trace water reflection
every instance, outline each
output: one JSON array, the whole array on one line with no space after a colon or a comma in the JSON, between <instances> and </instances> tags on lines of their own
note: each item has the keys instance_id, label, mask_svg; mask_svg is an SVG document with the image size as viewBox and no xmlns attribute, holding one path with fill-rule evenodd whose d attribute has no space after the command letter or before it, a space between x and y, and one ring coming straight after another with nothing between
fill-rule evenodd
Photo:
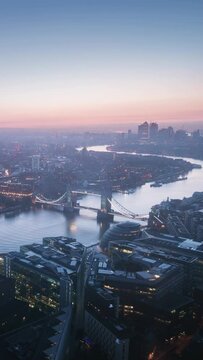
<instances>
[{"instance_id":1,"label":"water reflection","mask_svg":"<svg viewBox=\"0 0 203 360\"><path fill-rule=\"evenodd\" d=\"M14 250L18 250L21 244L36 242L41 242L42 238L48 236L58 236L60 235L74 237L86 245L90 245L97 242L109 225L98 224L96 220L96 213L89 210L81 210L79 215L68 217L61 213L48 210L38 209L34 209L18 214L14 217L6 217L3 215L0 216L0 252L4 252ZM196 191L203 191L203 168L201 169L195 169L188 174L188 180L182 181L169 184L165 184L160 188L150 187L149 183L141 187L136 188L134 192L129 194L115 193L113 195L115 199L128 209L136 213L143 214L147 214L152 206L168 198L178 198L189 197ZM97 196L85 196L79 200L82 205L100 208L100 198ZM92 150L105 151L106 147L91 147ZM203 161L187 159L186 160L199 164L203 166ZM116 222L125 219L121 217L115 217Z\"/></svg>"}]
</instances>

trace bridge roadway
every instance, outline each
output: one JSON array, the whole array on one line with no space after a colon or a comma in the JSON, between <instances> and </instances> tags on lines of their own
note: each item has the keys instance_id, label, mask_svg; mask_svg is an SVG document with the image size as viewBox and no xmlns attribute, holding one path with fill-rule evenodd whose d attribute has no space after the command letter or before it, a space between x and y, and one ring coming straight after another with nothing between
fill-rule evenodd
<instances>
[{"instance_id":1,"label":"bridge roadway","mask_svg":"<svg viewBox=\"0 0 203 360\"><path fill-rule=\"evenodd\" d=\"M133 216L132 214L131 217L128 215L122 214L119 212L112 209L112 211L110 212L108 212L108 214L122 216L134 219L139 219L145 221L148 219L148 215L142 215L136 214ZM97 212L99 209L97 208L85 206L80 205L78 206L73 207L76 209L83 209L95 211Z\"/></svg>"},{"instance_id":2,"label":"bridge roadway","mask_svg":"<svg viewBox=\"0 0 203 360\"><path fill-rule=\"evenodd\" d=\"M123 216L127 218L136 219L138 219L142 221L146 221L148 217L148 215L144 215L136 214L129 210L124 207L114 199L112 197L111 200L108 197L107 200L114 209L110 209L112 210L106 212L106 215L116 215ZM46 199L43 195L39 196L41 195L35 197L35 202L38 203L50 205L52 207L61 207L62 211L65 209L66 203L65 203L67 196L67 191L66 193L62 195L59 199L53 200ZM90 210L98 212L100 209L89 206L84 206L77 203L76 205L72 204L72 209L83 209ZM75 194L88 195L92 195L101 197L101 195L99 194L93 193L89 193L85 191L71 191L71 193Z\"/></svg>"},{"instance_id":3,"label":"bridge roadway","mask_svg":"<svg viewBox=\"0 0 203 360\"><path fill-rule=\"evenodd\" d=\"M136 219L142 221L147 221L148 217L148 215L143 215L135 214L134 216L132 215L123 214L119 212L112 209L111 212L105 213L111 215L116 215L121 216L132 219ZM80 205L76 206L74 206L73 209L82 209L89 210L93 211L98 212L100 209L92 207ZM52 207L58 208L60 207L64 209L64 205L60 204L49 204L45 202L41 202L35 201L38 203L50 205Z\"/></svg>"}]
</instances>

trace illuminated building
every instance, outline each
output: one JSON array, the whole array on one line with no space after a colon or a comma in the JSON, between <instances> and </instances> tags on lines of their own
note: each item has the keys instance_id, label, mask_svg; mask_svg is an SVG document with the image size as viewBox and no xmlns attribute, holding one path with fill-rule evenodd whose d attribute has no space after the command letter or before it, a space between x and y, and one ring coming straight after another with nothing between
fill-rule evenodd
<instances>
[{"instance_id":1,"label":"illuminated building","mask_svg":"<svg viewBox=\"0 0 203 360\"><path fill-rule=\"evenodd\" d=\"M109 359L134 359L135 352L138 359L145 359L147 353L160 343L165 344L166 348L177 337L184 333L190 333L191 329L197 322L198 316L198 312L192 299L179 294L171 293L168 294L157 301L141 301L135 296L128 295L125 302L111 290L99 287L98 282L87 287L86 291L85 306L85 331L89 338L99 345L101 349ZM154 341L149 340L149 335L151 331L154 335ZM141 342L145 346L140 346ZM119 353L115 352L119 348Z\"/></svg>"},{"instance_id":2,"label":"illuminated building","mask_svg":"<svg viewBox=\"0 0 203 360\"><path fill-rule=\"evenodd\" d=\"M150 247L151 249L151 255L154 258L158 258L168 263L177 265L183 267L184 277L184 288L187 294L191 295L193 291L196 287L202 286L203 278L203 242L196 241L189 239L163 234L160 234L151 232L147 232L147 237L142 239L142 241L136 241L137 246Z\"/></svg>"},{"instance_id":3,"label":"illuminated building","mask_svg":"<svg viewBox=\"0 0 203 360\"><path fill-rule=\"evenodd\" d=\"M7 197L18 199L28 198L32 196L32 188L30 185L26 184L18 183L5 182L1 184L0 185L0 195Z\"/></svg>"},{"instance_id":4,"label":"illuminated building","mask_svg":"<svg viewBox=\"0 0 203 360\"><path fill-rule=\"evenodd\" d=\"M28 302L30 307L35 307L44 311L56 312L68 305L76 304L78 283L81 261L84 248L81 244L70 238L58 237L56 238L44 238L44 244L21 245L20 252L13 252L9 253L4 256L4 273L7 277L15 280L15 295L16 299ZM53 243L49 247L48 243Z\"/></svg>"},{"instance_id":5,"label":"illuminated building","mask_svg":"<svg viewBox=\"0 0 203 360\"><path fill-rule=\"evenodd\" d=\"M101 241L100 245L103 250L107 250L110 241L120 241L118 240L127 241L132 241L140 237L141 233L140 226L141 225L135 222L125 221L127 222L121 222L110 227L104 234L101 240Z\"/></svg>"},{"instance_id":6,"label":"illuminated building","mask_svg":"<svg viewBox=\"0 0 203 360\"><path fill-rule=\"evenodd\" d=\"M179 294L182 290L183 284L183 274L181 268L161 262L157 262L150 259L144 259L143 264L140 264L140 258L138 266L144 266L145 269L137 271L122 270L116 269L109 273L103 271L101 272L99 268L96 276L97 280L102 282L105 287L111 290L120 295L120 297L124 299L130 296L139 298L143 300L146 299L154 300L159 299L169 292L172 291L179 291ZM146 266L147 261L151 266ZM120 263L121 267L123 265Z\"/></svg>"},{"instance_id":7,"label":"illuminated building","mask_svg":"<svg viewBox=\"0 0 203 360\"><path fill-rule=\"evenodd\" d=\"M5 254L3 253L1 254L0 255L0 275L4 275L4 258Z\"/></svg>"},{"instance_id":8,"label":"illuminated building","mask_svg":"<svg viewBox=\"0 0 203 360\"><path fill-rule=\"evenodd\" d=\"M199 313L193 299L183 294L184 276L184 268L181 263L174 263L171 258L162 258L158 256L150 245L150 238L147 246L143 237L131 241L117 240L112 241L108 238L108 254L95 254L86 288L85 305L85 329L89 337L99 344L108 358L107 346L108 336L112 339L109 343L111 351L115 351L112 334L112 324L121 329L121 341L125 326L127 330L123 339L128 340L128 360L134 359L135 352L138 359L145 359L155 349L165 349L166 353L170 350L172 342L183 334L190 334L192 329L196 329ZM154 338L149 339L152 333ZM111 352L112 359L114 358Z\"/></svg>"},{"instance_id":9,"label":"illuminated building","mask_svg":"<svg viewBox=\"0 0 203 360\"><path fill-rule=\"evenodd\" d=\"M56 312L69 304L71 300L71 281L66 269L48 261L45 261L33 254L31 254L24 256L18 253L8 253L5 260L7 265L7 276L15 280L15 298L28 303L30 307L36 307L45 312L49 311Z\"/></svg>"}]
</instances>

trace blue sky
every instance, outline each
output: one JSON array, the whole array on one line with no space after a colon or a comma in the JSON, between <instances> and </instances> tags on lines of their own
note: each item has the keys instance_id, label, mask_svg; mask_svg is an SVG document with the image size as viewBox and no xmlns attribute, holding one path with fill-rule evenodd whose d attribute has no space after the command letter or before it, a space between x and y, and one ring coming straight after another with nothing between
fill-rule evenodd
<instances>
[{"instance_id":1,"label":"blue sky","mask_svg":"<svg viewBox=\"0 0 203 360\"><path fill-rule=\"evenodd\" d=\"M173 120L182 121L203 120L202 112L203 76L203 47L202 43L203 25L203 0L134 0L130 1L110 0L82 0L78 1L46 0L0 0L0 47L1 51L0 62L0 126L41 126L54 126L58 124L71 127L73 122L79 126L88 124L138 122L144 120Z\"/></svg>"}]
</instances>

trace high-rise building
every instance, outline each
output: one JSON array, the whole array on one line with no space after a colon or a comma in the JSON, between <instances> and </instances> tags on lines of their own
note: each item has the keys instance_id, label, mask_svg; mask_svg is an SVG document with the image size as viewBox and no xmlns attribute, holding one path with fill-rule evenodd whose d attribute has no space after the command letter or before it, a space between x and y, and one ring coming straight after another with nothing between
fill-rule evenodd
<instances>
[{"instance_id":1,"label":"high-rise building","mask_svg":"<svg viewBox=\"0 0 203 360\"><path fill-rule=\"evenodd\" d=\"M168 141L172 139L173 139L174 135L174 131L172 127L171 126L167 128L160 129L158 134L159 140L164 141Z\"/></svg>"},{"instance_id":2,"label":"high-rise building","mask_svg":"<svg viewBox=\"0 0 203 360\"><path fill-rule=\"evenodd\" d=\"M33 155L32 158L32 171L39 171L40 167L40 155Z\"/></svg>"},{"instance_id":3,"label":"high-rise building","mask_svg":"<svg viewBox=\"0 0 203 360\"><path fill-rule=\"evenodd\" d=\"M133 135L132 130L129 129L127 134L127 138L128 142L131 142L133 138Z\"/></svg>"},{"instance_id":4,"label":"high-rise building","mask_svg":"<svg viewBox=\"0 0 203 360\"><path fill-rule=\"evenodd\" d=\"M29 303L29 307L35 307L45 312L55 312L60 310L70 304L71 290L72 283L66 268L50 262L46 262L34 254L31 256L23 256L19 253L14 253L16 254L8 253L5 258L7 269L6 276L14 280L15 282L15 299Z\"/></svg>"},{"instance_id":5,"label":"high-rise building","mask_svg":"<svg viewBox=\"0 0 203 360\"><path fill-rule=\"evenodd\" d=\"M95 311L93 312L86 310L85 313L85 331L90 339L92 339L95 343L99 344L101 350L107 360L129 360L129 345L130 341L128 331L126 331L126 327L122 326L122 324L107 318L98 315Z\"/></svg>"},{"instance_id":6,"label":"high-rise building","mask_svg":"<svg viewBox=\"0 0 203 360\"><path fill-rule=\"evenodd\" d=\"M20 247L20 252L11 252L2 257L2 263L1 268L5 270L2 271L3 275L15 281L15 298L28 303L30 307L37 308L45 312L57 312L69 305L73 305L78 308L77 297L81 300L82 296L82 291L78 295L80 276L80 271L84 249L83 245L70 238L62 237L50 238L43 238L43 244L36 244L24 245ZM85 273L83 268L81 271Z\"/></svg>"},{"instance_id":7,"label":"high-rise building","mask_svg":"<svg viewBox=\"0 0 203 360\"><path fill-rule=\"evenodd\" d=\"M155 139L158 135L158 124L156 123L150 123L149 131L149 135L150 139Z\"/></svg>"},{"instance_id":8,"label":"high-rise building","mask_svg":"<svg viewBox=\"0 0 203 360\"><path fill-rule=\"evenodd\" d=\"M141 140L145 140L149 139L149 126L148 122L146 122L142 123L142 124L138 126L138 138L143 139Z\"/></svg>"}]
</instances>

